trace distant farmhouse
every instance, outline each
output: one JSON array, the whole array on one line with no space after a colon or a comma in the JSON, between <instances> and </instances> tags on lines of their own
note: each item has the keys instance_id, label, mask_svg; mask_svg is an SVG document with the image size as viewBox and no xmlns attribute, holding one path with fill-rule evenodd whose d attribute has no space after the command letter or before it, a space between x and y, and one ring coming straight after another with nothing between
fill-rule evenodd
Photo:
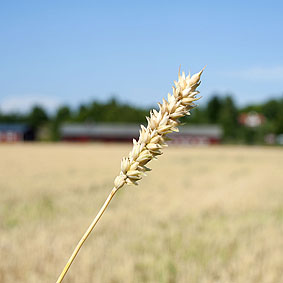
<instances>
[{"instance_id":1,"label":"distant farmhouse","mask_svg":"<svg viewBox=\"0 0 283 283\"><path fill-rule=\"evenodd\" d=\"M94 124L64 124L60 129L61 140L65 141L82 142L96 141L105 142L132 142L133 138L138 139L139 133L140 125L136 124L114 124L96 123ZM180 133L173 133L168 136L171 138L171 143L178 144L218 144L221 142L222 130L219 126L213 125L194 125L192 126L180 126Z\"/></svg>"},{"instance_id":2,"label":"distant farmhouse","mask_svg":"<svg viewBox=\"0 0 283 283\"><path fill-rule=\"evenodd\" d=\"M254 128L262 125L265 121L266 120L264 116L263 115L258 113L254 111L252 111L248 113L244 113L240 114L239 118L238 119L240 124L241 124L247 127Z\"/></svg>"},{"instance_id":3,"label":"distant farmhouse","mask_svg":"<svg viewBox=\"0 0 283 283\"><path fill-rule=\"evenodd\" d=\"M28 126L25 124L4 124L0 123L0 142L11 142L26 141L30 141L35 139L35 134L32 128Z\"/></svg>"}]
</instances>

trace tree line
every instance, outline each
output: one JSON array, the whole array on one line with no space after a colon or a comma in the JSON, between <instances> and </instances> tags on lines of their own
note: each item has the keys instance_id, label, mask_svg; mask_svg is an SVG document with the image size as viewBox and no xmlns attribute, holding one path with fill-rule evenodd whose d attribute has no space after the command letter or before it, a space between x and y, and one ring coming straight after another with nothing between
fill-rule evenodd
<instances>
[{"instance_id":1,"label":"tree line","mask_svg":"<svg viewBox=\"0 0 283 283\"><path fill-rule=\"evenodd\" d=\"M191 111L191 116L182 118L182 121L191 124L217 124L221 126L223 130L223 142L228 143L236 143L259 144L263 143L267 134L271 134L278 135L283 133L283 97L278 99L271 99L263 103L250 105L243 107L237 107L231 95L223 96L215 94L208 101L205 105L197 107ZM55 141L60 139L60 126L64 123L90 123L94 122L117 123L145 123L145 116L149 114L149 109L122 103L113 98L105 102L93 101L87 104L83 104L78 107L73 109L66 105L60 106L53 114L49 114L42 106L34 106L29 113L24 114L14 113L5 114L0 112L0 123L25 123L32 127L38 134L43 130L46 132L44 139L53 140ZM249 113L255 112L265 117L263 124L257 127L247 127L239 122L239 116L244 113Z\"/></svg>"}]
</instances>

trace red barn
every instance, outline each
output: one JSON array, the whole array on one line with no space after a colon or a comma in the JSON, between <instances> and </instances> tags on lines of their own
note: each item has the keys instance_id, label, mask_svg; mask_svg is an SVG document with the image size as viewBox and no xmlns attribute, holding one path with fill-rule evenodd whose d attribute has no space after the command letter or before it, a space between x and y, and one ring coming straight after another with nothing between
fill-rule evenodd
<instances>
[{"instance_id":1,"label":"red barn","mask_svg":"<svg viewBox=\"0 0 283 283\"><path fill-rule=\"evenodd\" d=\"M26 125L24 124L0 124L0 142L15 142L29 140L34 140L34 133L32 129Z\"/></svg>"},{"instance_id":2,"label":"red barn","mask_svg":"<svg viewBox=\"0 0 283 283\"><path fill-rule=\"evenodd\" d=\"M265 122L265 117L261 114L258 113L254 111L248 113L244 113L240 114L239 119L238 119L240 123L241 124L252 128L260 126Z\"/></svg>"},{"instance_id":3,"label":"red barn","mask_svg":"<svg viewBox=\"0 0 283 283\"><path fill-rule=\"evenodd\" d=\"M133 137L138 140L140 125L136 124L112 124L98 123L96 124L66 124L62 126L60 130L61 140L66 141L75 141L86 142L90 141L113 142L132 142ZM180 133L170 133L171 143L178 144L217 144L221 142L222 130L219 126L213 125L193 125L189 126L180 126Z\"/></svg>"}]
</instances>

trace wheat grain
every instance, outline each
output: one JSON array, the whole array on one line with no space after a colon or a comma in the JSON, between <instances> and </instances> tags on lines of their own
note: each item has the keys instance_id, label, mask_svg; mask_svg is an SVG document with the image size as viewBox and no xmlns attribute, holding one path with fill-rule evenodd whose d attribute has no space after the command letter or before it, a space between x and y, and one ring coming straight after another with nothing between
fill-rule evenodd
<instances>
[{"instance_id":1,"label":"wheat grain","mask_svg":"<svg viewBox=\"0 0 283 283\"><path fill-rule=\"evenodd\" d=\"M178 119L186 115L190 115L190 110L195 107L194 101L199 100L196 95L200 92L196 90L200 83L200 79L203 69L199 72L191 77L189 74L186 78L184 71L181 76L179 71L178 81L174 81L173 94L168 93L168 100L163 99L162 104L159 104L159 111L155 110L155 109L150 112L150 117L146 117L148 123L147 127L141 126L140 135L138 141L133 140L133 148L128 157L124 157L121 162L121 172L116 178L114 182L115 187L118 189L127 184L131 184L138 185L137 181L139 181L146 172L152 170L145 165L153 159L162 154L162 148L166 147L166 135L174 131L179 132L177 127L180 123Z\"/></svg>"},{"instance_id":2,"label":"wheat grain","mask_svg":"<svg viewBox=\"0 0 283 283\"><path fill-rule=\"evenodd\" d=\"M191 77L190 74L186 77L184 71L181 75L179 70L178 81L174 81L173 94L168 93L168 100L163 99L162 105L159 102L159 111L153 109L150 113L150 117L146 117L148 123L147 127L141 126L139 140L133 140L133 147L128 157L124 157L121 162L121 169L120 174L114 179L114 187L107 198L102 207L80 240L56 282L59 283L63 280L73 261L84 243L108 206L115 193L126 184L130 184L137 185L139 181L146 172L152 170L146 166L148 162L162 154L162 149L167 146L166 142L167 138L166 135L174 131L179 132L177 127L180 123L178 119L186 115L190 115L190 110L195 107L194 101L199 100L196 95L200 92L196 90L200 83L200 78L203 71L202 69L199 73L195 74Z\"/></svg>"}]
</instances>

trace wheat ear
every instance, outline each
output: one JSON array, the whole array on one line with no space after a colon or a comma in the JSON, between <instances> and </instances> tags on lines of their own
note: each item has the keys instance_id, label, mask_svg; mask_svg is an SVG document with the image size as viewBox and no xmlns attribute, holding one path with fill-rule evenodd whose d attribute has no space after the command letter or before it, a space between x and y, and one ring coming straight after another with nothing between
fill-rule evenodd
<instances>
[{"instance_id":1,"label":"wheat ear","mask_svg":"<svg viewBox=\"0 0 283 283\"><path fill-rule=\"evenodd\" d=\"M195 74L191 77L190 74L186 77L184 71L181 75L179 70L178 81L174 81L173 94L168 93L168 100L163 99L162 103L158 103L159 111L153 109L150 113L150 117L146 117L148 123L147 127L141 126L139 140L133 140L133 147L128 157L124 157L121 162L121 173L115 178L114 187L100 210L91 224L77 245L59 277L55 283L60 283L63 279L83 244L106 209L116 192L126 184L137 185L139 180L151 169L146 166L148 162L162 154L162 149L168 145L164 142L167 140L166 135L174 131L178 132L177 126L181 124L178 119L186 115L190 115L190 110L195 107L194 101L199 100L196 95L200 92L196 90L200 83L200 78L203 71L202 69L199 73Z\"/></svg>"}]
</instances>

